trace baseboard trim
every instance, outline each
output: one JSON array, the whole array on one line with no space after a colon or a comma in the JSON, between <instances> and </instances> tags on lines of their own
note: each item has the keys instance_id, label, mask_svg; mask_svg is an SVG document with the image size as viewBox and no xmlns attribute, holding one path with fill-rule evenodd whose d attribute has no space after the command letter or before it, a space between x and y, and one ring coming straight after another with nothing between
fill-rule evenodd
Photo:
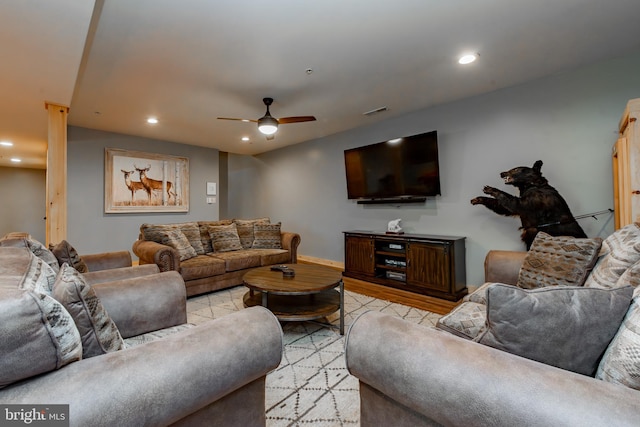
<instances>
[{"instance_id":1,"label":"baseboard trim","mask_svg":"<svg viewBox=\"0 0 640 427\"><path fill-rule=\"evenodd\" d=\"M344 271L344 263L336 261L320 258L309 256L302 255L298 255L297 258L298 263L305 264L313 264L325 266L337 270Z\"/></svg>"}]
</instances>

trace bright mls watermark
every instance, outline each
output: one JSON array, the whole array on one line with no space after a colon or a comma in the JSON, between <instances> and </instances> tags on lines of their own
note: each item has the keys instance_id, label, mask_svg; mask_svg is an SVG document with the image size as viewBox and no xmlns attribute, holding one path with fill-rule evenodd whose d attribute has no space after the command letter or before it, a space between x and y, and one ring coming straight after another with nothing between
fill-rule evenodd
<instances>
[{"instance_id":1,"label":"bright mls watermark","mask_svg":"<svg viewBox=\"0 0 640 427\"><path fill-rule=\"evenodd\" d=\"M0 427L27 426L52 427L69 427L69 405L60 404L52 405L5 404L0 404Z\"/></svg>"}]
</instances>

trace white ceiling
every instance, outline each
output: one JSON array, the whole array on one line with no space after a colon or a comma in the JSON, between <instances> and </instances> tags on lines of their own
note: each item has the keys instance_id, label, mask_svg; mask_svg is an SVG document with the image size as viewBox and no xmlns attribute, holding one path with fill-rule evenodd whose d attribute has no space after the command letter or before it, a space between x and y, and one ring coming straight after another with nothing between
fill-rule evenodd
<instances>
[{"instance_id":1,"label":"white ceiling","mask_svg":"<svg viewBox=\"0 0 640 427\"><path fill-rule=\"evenodd\" d=\"M525 1L503 0L277 0L269 2L226 0L5 0L0 3L0 55L4 68L0 85L0 139L14 142L13 148L0 147L0 166L16 166L8 161L14 156L23 158L22 167L44 168L46 164L47 124L46 101L70 106L69 125L78 126L215 148L234 153L255 154L339 132L423 108L503 88L640 49L637 0L547 0ZM216 120L218 116L257 119L266 112L261 98L268 96L276 99L270 111L274 117L315 115L316 122L281 125L275 139L267 142L253 123ZM457 57L464 52L479 52L480 59L467 67L457 64ZM388 111L369 116L362 113L385 106ZM144 119L152 115L161 121L156 125L147 125ZM250 142L241 142L241 136L249 136Z\"/></svg>"}]
</instances>

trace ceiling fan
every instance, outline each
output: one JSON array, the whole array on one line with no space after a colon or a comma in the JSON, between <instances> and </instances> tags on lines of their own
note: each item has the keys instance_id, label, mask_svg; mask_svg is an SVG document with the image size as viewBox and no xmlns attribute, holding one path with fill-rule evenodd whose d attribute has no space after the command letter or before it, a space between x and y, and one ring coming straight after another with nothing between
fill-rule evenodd
<instances>
[{"instance_id":1,"label":"ceiling fan","mask_svg":"<svg viewBox=\"0 0 640 427\"><path fill-rule=\"evenodd\" d=\"M224 117L218 117L218 119L225 120L234 120L248 122L254 122L258 123L258 130L266 136L268 140L273 139L279 124L284 124L304 122L314 121L317 119L313 116L300 116L286 117L277 119L270 115L269 107L273 102L273 98L265 97L263 101L267 108L265 115L257 120L251 119L230 118Z\"/></svg>"}]
</instances>

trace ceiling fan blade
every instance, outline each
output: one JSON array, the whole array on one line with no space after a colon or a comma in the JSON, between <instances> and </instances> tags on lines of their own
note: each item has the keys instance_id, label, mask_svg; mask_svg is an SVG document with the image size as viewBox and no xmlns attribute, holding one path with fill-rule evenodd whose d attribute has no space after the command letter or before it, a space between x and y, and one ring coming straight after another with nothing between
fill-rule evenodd
<instances>
[{"instance_id":1,"label":"ceiling fan blade","mask_svg":"<svg viewBox=\"0 0 640 427\"><path fill-rule=\"evenodd\" d=\"M279 118L278 121L281 124L295 123L304 122L314 121L317 119L313 116L297 116L293 117L289 117Z\"/></svg>"},{"instance_id":2,"label":"ceiling fan blade","mask_svg":"<svg viewBox=\"0 0 640 427\"><path fill-rule=\"evenodd\" d=\"M232 118L223 117L219 117L216 119L226 120L230 120L248 122L257 122L257 120L251 119Z\"/></svg>"}]
</instances>

